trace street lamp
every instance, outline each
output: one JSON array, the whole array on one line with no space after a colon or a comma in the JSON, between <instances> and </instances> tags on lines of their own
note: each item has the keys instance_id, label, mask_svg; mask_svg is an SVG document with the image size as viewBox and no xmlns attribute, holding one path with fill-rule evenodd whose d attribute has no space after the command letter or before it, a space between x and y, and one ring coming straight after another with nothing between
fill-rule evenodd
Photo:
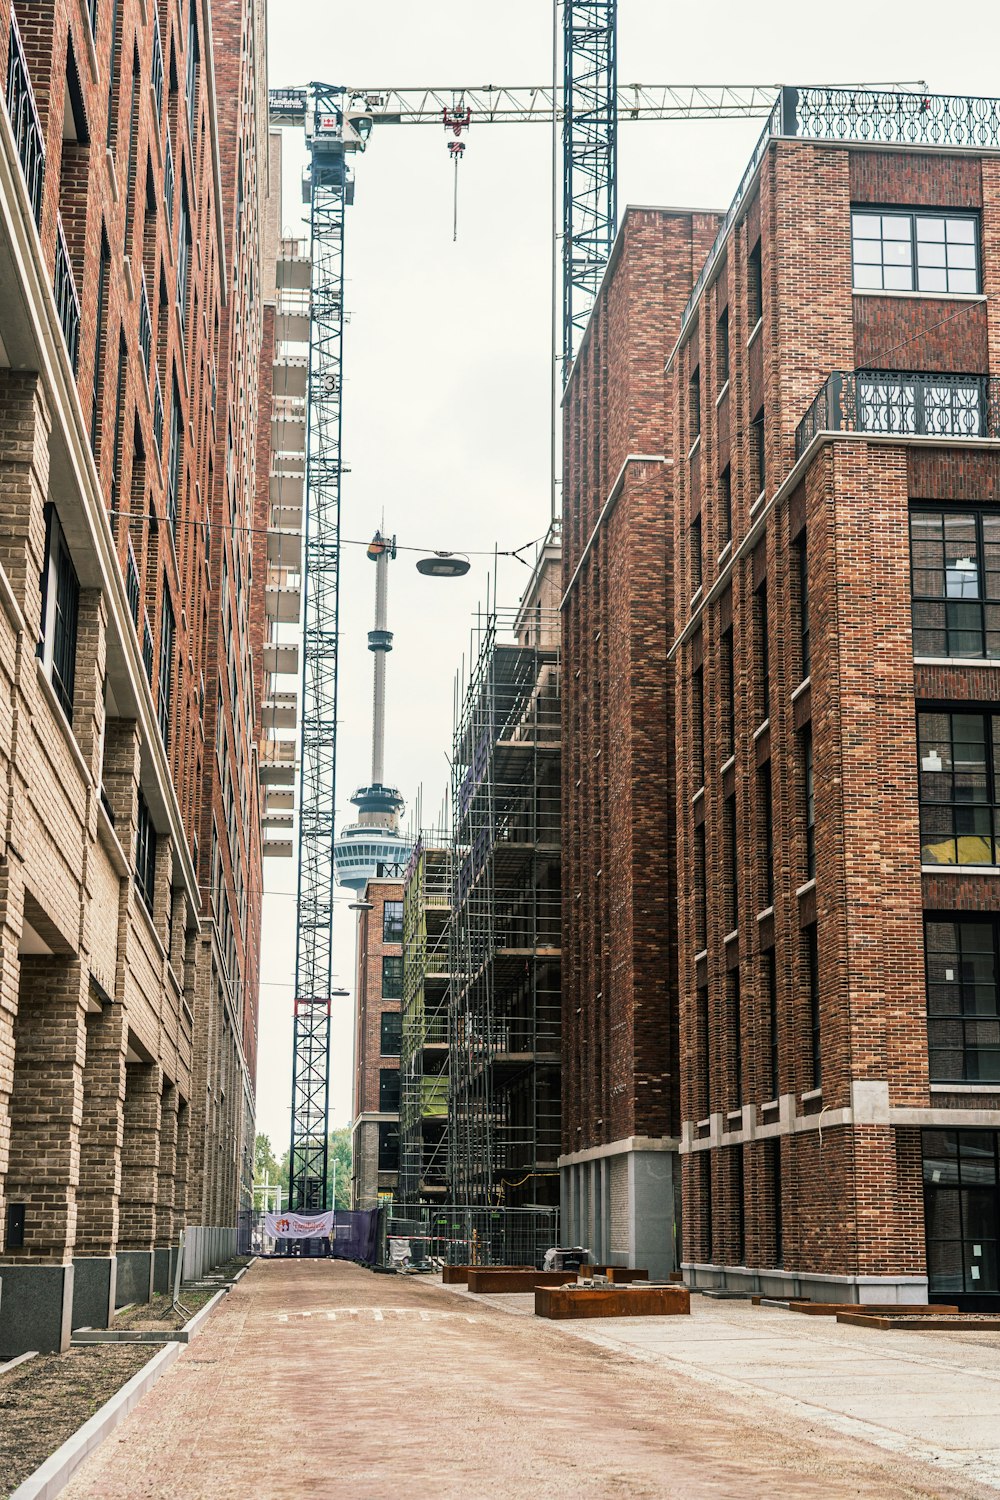
<instances>
[{"instance_id":1,"label":"street lamp","mask_svg":"<svg viewBox=\"0 0 1000 1500\"><path fill-rule=\"evenodd\" d=\"M417 571L426 576L439 577L457 577L465 575L470 569L470 562L467 557L444 551L437 551L430 555L419 559L416 564Z\"/></svg>"}]
</instances>

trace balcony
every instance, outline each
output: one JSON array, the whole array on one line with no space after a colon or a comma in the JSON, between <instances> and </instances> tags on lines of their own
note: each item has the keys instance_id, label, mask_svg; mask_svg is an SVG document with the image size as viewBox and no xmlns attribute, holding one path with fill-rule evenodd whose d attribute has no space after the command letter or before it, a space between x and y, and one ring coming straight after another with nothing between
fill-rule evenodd
<instances>
[{"instance_id":1,"label":"balcony","mask_svg":"<svg viewBox=\"0 0 1000 1500\"><path fill-rule=\"evenodd\" d=\"M19 30L12 11L10 23L9 57L6 102L28 195L36 225L40 222L45 162L44 140Z\"/></svg>"},{"instance_id":2,"label":"balcony","mask_svg":"<svg viewBox=\"0 0 1000 1500\"><path fill-rule=\"evenodd\" d=\"M59 320L71 365L75 375L77 369L81 315L79 298L61 220L57 224L55 267L53 288Z\"/></svg>"},{"instance_id":3,"label":"balcony","mask_svg":"<svg viewBox=\"0 0 1000 1500\"><path fill-rule=\"evenodd\" d=\"M781 137L833 142L1000 150L1000 100L986 97L919 94L893 91L818 87L783 87L777 94L774 105L685 308L678 343L682 342L692 315L747 196L772 139Z\"/></svg>"},{"instance_id":4,"label":"balcony","mask_svg":"<svg viewBox=\"0 0 1000 1500\"><path fill-rule=\"evenodd\" d=\"M1000 425L1000 380L983 376L889 371L834 372L829 376L796 429L795 450L798 459L817 435L822 432L849 432L944 438L997 437Z\"/></svg>"}]
</instances>

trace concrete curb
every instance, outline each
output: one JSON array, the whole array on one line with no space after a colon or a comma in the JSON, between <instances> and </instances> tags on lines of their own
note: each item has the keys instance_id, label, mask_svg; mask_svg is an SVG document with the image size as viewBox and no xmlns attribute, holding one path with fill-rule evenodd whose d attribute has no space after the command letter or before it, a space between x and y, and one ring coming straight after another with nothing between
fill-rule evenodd
<instances>
[{"instance_id":1,"label":"concrete curb","mask_svg":"<svg viewBox=\"0 0 1000 1500\"><path fill-rule=\"evenodd\" d=\"M62 1491L81 1462L98 1447L125 1418L183 1351L188 1341L199 1333L212 1310L231 1288L225 1285L184 1327L185 1342L175 1339L167 1344L87 1421L9 1495L8 1500L52 1500Z\"/></svg>"},{"instance_id":2,"label":"concrete curb","mask_svg":"<svg viewBox=\"0 0 1000 1500\"><path fill-rule=\"evenodd\" d=\"M173 1342L162 1349L85 1423L11 1493L8 1500L51 1500L61 1492L78 1466L118 1426L165 1371L179 1356L185 1346Z\"/></svg>"}]
</instances>

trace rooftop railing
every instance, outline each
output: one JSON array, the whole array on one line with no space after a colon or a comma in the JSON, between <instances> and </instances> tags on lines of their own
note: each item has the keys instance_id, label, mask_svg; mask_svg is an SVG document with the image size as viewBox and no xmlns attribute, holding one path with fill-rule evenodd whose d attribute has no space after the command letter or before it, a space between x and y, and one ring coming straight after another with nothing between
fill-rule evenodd
<instances>
[{"instance_id":1,"label":"rooftop railing","mask_svg":"<svg viewBox=\"0 0 1000 1500\"><path fill-rule=\"evenodd\" d=\"M885 371L834 372L827 378L796 430L795 453L799 458L820 432L848 432L948 438L978 438L1000 436L1000 379L983 376Z\"/></svg>"},{"instance_id":2,"label":"rooftop railing","mask_svg":"<svg viewBox=\"0 0 1000 1500\"><path fill-rule=\"evenodd\" d=\"M772 137L786 137L842 142L1000 150L1000 99L991 98L843 88L782 87L730 206L684 310L681 337L716 262Z\"/></svg>"},{"instance_id":3,"label":"rooftop railing","mask_svg":"<svg viewBox=\"0 0 1000 1500\"><path fill-rule=\"evenodd\" d=\"M6 99L9 116L36 225L40 222L45 161L44 139L17 22L12 10L10 21L10 39Z\"/></svg>"}]
</instances>

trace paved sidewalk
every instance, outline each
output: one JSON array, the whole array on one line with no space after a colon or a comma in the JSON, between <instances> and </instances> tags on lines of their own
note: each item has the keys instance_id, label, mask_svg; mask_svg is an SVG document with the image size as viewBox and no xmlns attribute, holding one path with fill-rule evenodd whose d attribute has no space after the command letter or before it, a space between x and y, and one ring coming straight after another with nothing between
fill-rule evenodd
<instances>
[{"instance_id":1,"label":"paved sidewalk","mask_svg":"<svg viewBox=\"0 0 1000 1500\"><path fill-rule=\"evenodd\" d=\"M595 1345L643 1360L659 1369L688 1377L721 1392L767 1400L772 1409L872 1442L889 1451L921 1459L941 1469L1000 1490L1000 1332L882 1332L839 1325L834 1318L797 1314L778 1308L754 1308L749 1302L693 1297L691 1319L609 1319L561 1324L566 1333ZM489 1297L494 1306L510 1314L533 1316L532 1296ZM462 1288L450 1289L471 1301L480 1301Z\"/></svg>"},{"instance_id":2,"label":"paved sidewalk","mask_svg":"<svg viewBox=\"0 0 1000 1500\"><path fill-rule=\"evenodd\" d=\"M648 1335L669 1336L663 1325L626 1329L620 1320L597 1331L544 1323L441 1288L435 1279L380 1276L337 1262L259 1262L221 1303L205 1329L142 1403L78 1472L64 1494L67 1500L335 1500L589 1500L681 1497L685 1500L842 1500L846 1496L900 1500L982 1500L999 1492L876 1446L787 1409L787 1398L741 1384L738 1377L693 1378L693 1346L722 1345L716 1318L737 1320L746 1309L701 1301L693 1319L670 1321L669 1338L683 1320L687 1342L667 1352L642 1346ZM726 1336L752 1367L765 1352L749 1320ZM961 1353L979 1379L981 1349ZM844 1345L840 1371L858 1357ZM826 1331L816 1364L826 1365Z\"/></svg>"}]
</instances>

